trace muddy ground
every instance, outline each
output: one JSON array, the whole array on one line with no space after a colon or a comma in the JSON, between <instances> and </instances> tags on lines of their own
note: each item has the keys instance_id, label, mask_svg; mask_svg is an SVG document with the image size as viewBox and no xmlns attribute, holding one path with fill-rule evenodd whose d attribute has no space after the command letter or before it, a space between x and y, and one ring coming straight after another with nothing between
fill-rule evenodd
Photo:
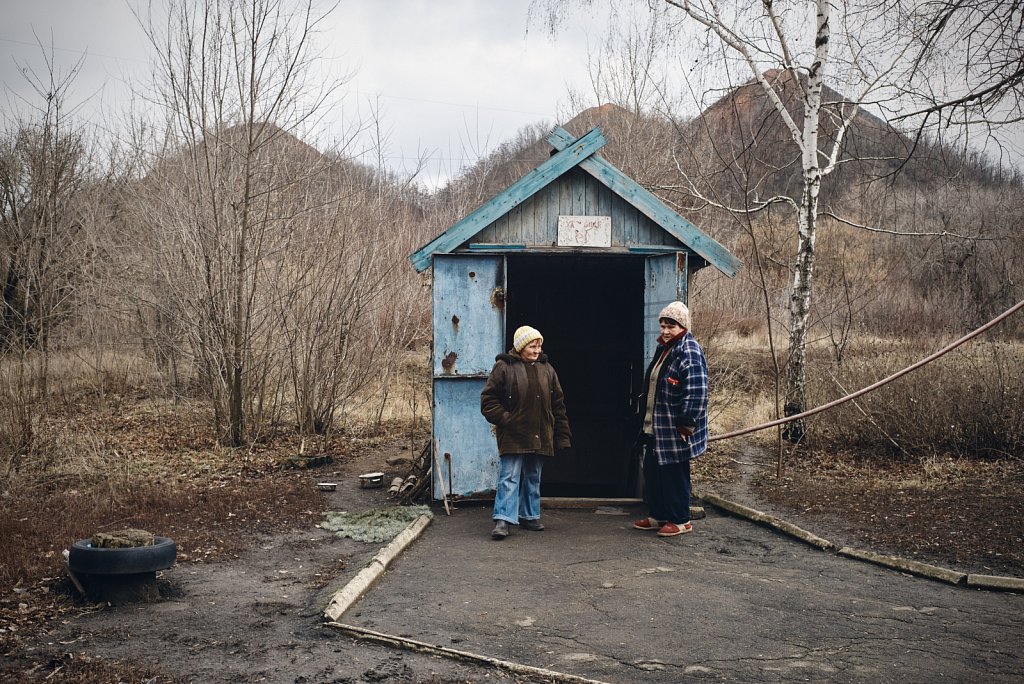
<instances>
[{"instance_id":1,"label":"muddy ground","mask_svg":"<svg viewBox=\"0 0 1024 684\"><path fill-rule=\"evenodd\" d=\"M322 614L332 594L356 574L383 545L343 539L312 524L301 524L294 529L253 536L235 552L208 562L192 549L180 549L184 560L160 578L163 600L154 604L115 606L92 605L82 601L46 623L23 648L6 651L1 673L17 681L140 682L430 682L549 681L425 654L404 651L354 640L324 626ZM730 455L706 466L702 476L717 489L749 505L791 515L806 528L837 541L863 547L874 540L884 550L969 571L1021 574L1020 511L1020 482L1007 481L1007 491L981 497L969 484L944 490L940 509L932 506L936 496L925 491L913 505L911 495L900 489L857 494L855 477L841 486L823 487L816 473L794 471L782 482L766 475L771 469L768 459L751 451ZM360 510L389 503L386 489L361 489L358 474L384 469L386 481L404 468L386 466L386 459L410 453L398 444L377 449L301 474L309 488L311 506L332 510ZM967 543L957 546L954 541L968 536L948 529L948 507L982 521ZM316 481L338 481L338 491L324 494L315 490ZM273 486L273 473L251 486ZM201 515L178 524L205 525ZM416 604L402 607L417 612ZM58 581L52 591L63 591Z\"/></svg>"}]
</instances>

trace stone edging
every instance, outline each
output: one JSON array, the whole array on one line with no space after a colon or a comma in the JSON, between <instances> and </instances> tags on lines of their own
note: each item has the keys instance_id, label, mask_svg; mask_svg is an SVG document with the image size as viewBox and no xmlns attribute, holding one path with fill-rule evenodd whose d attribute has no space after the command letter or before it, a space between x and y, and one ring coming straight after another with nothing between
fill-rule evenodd
<instances>
[{"instance_id":1,"label":"stone edging","mask_svg":"<svg viewBox=\"0 0 1024 684\"><path fill-rule=\"evenodd\" d=\"M846 547L838 548L836 544L774 516L742 505L712 493L706 493L699 496L703 501L729 513L767 526L822 550L832 551L842 556L873 563L885 567L958 586L989 590L1024 592L1024 578L966 573L924 563Z\"/></svg>"},{"instance_id":2,"label":"stone edging","mask_svg":"<svg viewBox=\"0 0 1024 684\"><path fill-rule=\"evenodd\" d=\"M411 523L390 542L378 552L362 570L340 590L334 594L324 614L330 621L335 622L361 597L384 572L394 559L423 532L433 517L431 513L424 513Z\"/></svg>"}]
</instances>

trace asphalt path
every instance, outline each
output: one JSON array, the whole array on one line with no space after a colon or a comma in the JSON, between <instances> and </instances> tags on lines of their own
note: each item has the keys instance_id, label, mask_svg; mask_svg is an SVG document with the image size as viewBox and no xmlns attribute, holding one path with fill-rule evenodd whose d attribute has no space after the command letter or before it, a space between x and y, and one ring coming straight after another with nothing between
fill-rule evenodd
<instances>
[{"instance_id":1,"label":"asphalt path","mask_svg":"<svg viewBox=\"0 0 1024 684\"><path fill-rule=\"evenodd\" d=\"M608 682L740 681L745 682L1021 682L1024 676L1024 595L965 588L914 576L816 549L772 530L709 508L707 518L694 522L694 533L666 539L631 528L631 520L644 514L639 508L603 507L544 511L545 532L515 531L504 542L490 540L490 509L463 505L447 516L442 508L418 540L405 549L373 587L340 618L339 622L440 646Z\"/></svg>"}]
</instances>

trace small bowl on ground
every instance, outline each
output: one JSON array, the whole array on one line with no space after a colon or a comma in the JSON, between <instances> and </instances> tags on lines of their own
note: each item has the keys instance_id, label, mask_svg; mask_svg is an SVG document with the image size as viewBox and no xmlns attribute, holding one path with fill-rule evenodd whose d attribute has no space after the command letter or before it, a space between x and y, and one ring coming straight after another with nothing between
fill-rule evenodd
<instances>
[{"instance_id":1,"label":"small bowl on ground","mask_svg":"<svg viewBox=\"0 0 1024 684\"><path fill-rule=\"evenodd\" d=\"M362 488L378 488L383 486L384 472L371 472L359 476L360 486Z\"/></svg>"}]
</instances>

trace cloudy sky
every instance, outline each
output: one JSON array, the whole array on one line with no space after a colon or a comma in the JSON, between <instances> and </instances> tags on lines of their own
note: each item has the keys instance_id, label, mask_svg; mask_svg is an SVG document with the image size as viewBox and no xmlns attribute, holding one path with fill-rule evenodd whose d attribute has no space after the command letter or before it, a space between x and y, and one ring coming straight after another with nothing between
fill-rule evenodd
<instances>
[{"instance_id":1,"label":"cloudy sky","mask_svg":"<svg viewBox=\"0 0 1024 684\"><path fill-rule=\"evenodd\" d=\"M430 162L422 178L430 186L512 136L521 126L540 121L552 124L565 119L568 89L586 89L588 52L601 41L601 22L579 15L554 39L542 24L528 20L529 0L342 0L326 21L318 42L324 53L325 80L351 74L335 112L329 113L327 138L340 136L341 120L368 116L372 107L379 110L382 123L389 134L386 162L397 170L411 169L418 158L428 154ZM146 6L139 0L0 0L0 78L7 98L1 105L9 109L19 105L16 95L29 92L19 69L25 65L45 74L45 64L37 42L53 46L58 70L65 72L80 58L85 58L71 100L83 103L82 114L99 125L112 126L127 106L131 82L146 79L150 48L131 9Z\"/></svg>"},{"instance_id":2,"label":"cloudy sky","mask_svg":"<svg viewBox=\"0 0 1024 684\"><path fill-rule=\"evenodd\" d=\"M586 105L598 104L589 85L588 61L602 43L610 20L594 11L571 13L554 38L541 22L529 20L530 0L341 0L324 23L318 39L324 58L321 69L324 81L350 76L325 118L315 142L343 138L353 121L364 121L377 113L387 140L384 162L397 171L410 171L422 157L429 161L418 178L427 187L434 187L515 134L523 125L561 123L571 117L568 92L582 93ZM83 62L70 101L81 104L81 115L102 129L116 133L131 104L131 83L144 84L149 71L150 47L131 9L144 9L151 0L0 0L0 105L5 113L22 106L29 89L20 71L26 67L44 75L47 69L38 42L52 48L57 73L66 73L80 58ZM1009 134L1006 150L1017 165L1024 159L1024 143L1019 126ZM334 0L314 0L328 6Z\"/></svg>"}]
</instances>

